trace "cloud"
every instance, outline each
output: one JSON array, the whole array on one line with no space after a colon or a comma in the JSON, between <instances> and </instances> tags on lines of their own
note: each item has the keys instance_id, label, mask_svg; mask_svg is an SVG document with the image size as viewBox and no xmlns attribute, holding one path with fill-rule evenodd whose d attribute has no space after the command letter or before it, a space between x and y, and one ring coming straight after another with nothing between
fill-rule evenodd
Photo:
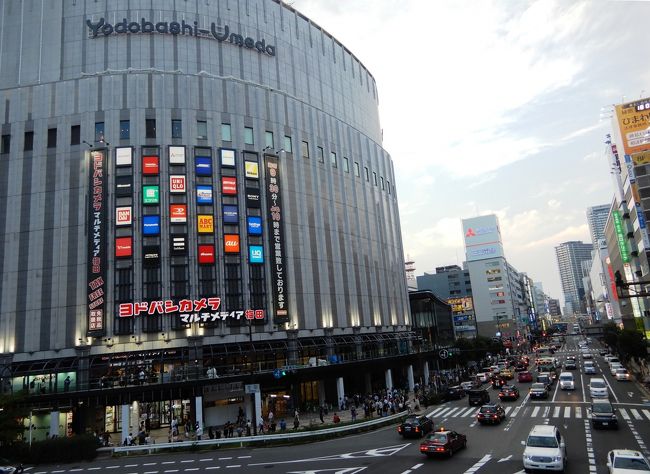
<instances>
[{"instance_id":1,"label":"cloud","mask_svg":"<svg viewBox=\"0 0 650 474\"><path fill-rule=\"evenodd\" d=\"M533 240L522 246L524 249L545 248L554 247L563 242L575 240L589 241L589 233L588 226L586 223L580 225L567 227L551 235L546 236L536 240Z\"/></svg>"},{"instance_id":2,"label":"cloud","mask_svg":"<svg viewBox=\"0 0 650 474\"><path fill-rule=\"evenodd\" d=\"M547 204L550 209L557 209L563 204L559 201L554 199L552 199L548 201Z\"/></svg>"}]
</instances>

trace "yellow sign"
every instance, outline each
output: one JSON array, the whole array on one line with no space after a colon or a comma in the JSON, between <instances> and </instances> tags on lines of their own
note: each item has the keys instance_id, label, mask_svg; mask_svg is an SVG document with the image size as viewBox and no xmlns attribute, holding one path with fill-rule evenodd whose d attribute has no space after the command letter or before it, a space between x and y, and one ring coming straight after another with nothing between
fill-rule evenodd
<instances>
[{"instance_id":1,"label":"yellow sign","mask_svg":"<svg viewBox=\"0 0 650 474\"><path fill-rule=\"evenodd\" d=\"M650 151L646 151L646 152L637 153L632 155L631 157L633 161L634 165L638 166L641 165L650 164Z\"/></svg>"},{"instance_id":2,"label":"yellow sign","mask_svg":"<svg viewBox=\"0 0 650 474\"><path fill-rule=\"evenodd\" d=\"M460 298L451 298L447 299L447 303L452 306L452 313L460 313L471 312L473 309L473 302L471 297L462 297Z\"/></svg>"},{"instance_id":3,"label":"yellow sign","mask_svg":"<svg viewBox=\"0 0 650 474\"><path fill-rule=\"evenodd\" d=\"M616 114L618 123L622 137L625 154L629 155L640 152L650 150L650 99L643 99L638 101L622 104L616 106Z\"/></svg>"},{"instance_id":4,"label":"yellow sign","mask_svg":"<svg viewBox=\"0 0 650 474\"><path fill-rule=\"evenodd\" d=\"M259 177L259 169L258 164L259 163L255 162L246 161L245 164L245 177L247 178L258 179Z\"/></svg>"},{"instance_id":5,"label":"yellow sign","mask_svg":"<svg viewBox=\"0 0 650 474\"><path fill-rule=\"evenodd\" d=\"M212 215L198 215L198 233L214 233L214 220Z\"/></svg>"}]
</instances>

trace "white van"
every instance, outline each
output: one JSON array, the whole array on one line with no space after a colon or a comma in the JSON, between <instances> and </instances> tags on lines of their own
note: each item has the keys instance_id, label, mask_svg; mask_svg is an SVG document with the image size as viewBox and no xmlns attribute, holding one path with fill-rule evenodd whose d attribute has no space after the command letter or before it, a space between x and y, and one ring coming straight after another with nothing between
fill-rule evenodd
<instances>
[{"instance_id":1,"label":"white van","mask_svg":"<svg viewBox=\"0 0 650 474\"><path fill-rule=\"evenodd\" d=\"M535 469L539 470L564 471L567 459L565 441L557 427L550 425L536 425L531 430L526 441L521 441L525 448L523 455L523 463L526 471Z\"/></svg>"},{"instance_id":2,"label":"white van","mask_svg":"<svg viewBox=\"0 0 650 474\"><path fill-rule=\"evenodd\" d=\"M570 372L562 372L559 377L560 385L560 389L563 390L575 390L575 383L573 374Z\"/></svg>"}]
</instances>

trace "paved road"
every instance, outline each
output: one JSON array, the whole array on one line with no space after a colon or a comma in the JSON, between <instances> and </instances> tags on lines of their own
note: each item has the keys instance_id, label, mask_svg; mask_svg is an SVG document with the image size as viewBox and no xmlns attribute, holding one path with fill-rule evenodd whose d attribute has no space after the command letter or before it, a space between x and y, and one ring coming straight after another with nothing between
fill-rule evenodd
<instances>
[{"instance_id":1,"label":"paved road","mask_svg":"<svg viewBox=\"0 0 650 474\"><path fill-rule=\"evenodd\" d=\"M610 397L618 411L620 429L615 431L595 430L591 427L588 408L591 401L586 387L590 377L583 374L581 357L577 346L578 336L567 336L566 345L554 355L562 362L569 354L577 355L576 391L561 391L556 383L548 401L534 401L527 398L528 384L518 384L523 396L517 401L503 403L508 417L500 426L482 426L477 424L474 417L477 410L468 406L466 398L430 408L427 413L434 420L436 428L442 426L467 434L469 446L451 459L427 459L418 452L419 440L401 439L393 425L373 432L333 440L297 446L224 450L195 453L181 453L102 460L89 464L33 468L30 473L49 474L107 472L149 474L165 474L194 472L237 471L274 474L283 473L353 474L358 473L416 474L434 469L442 473L514 474L522 472L521 456L523 451L522 442L534 424L550 424L558 426L565 436L569 459L568 473L606 473L605 455L612 448L631 448L650 454L645 443L650 443L650 402L634 383L616 382L606 369L604 375L611 389ZM594 353L594 359L602 377L606 365L603 358ZM497 391L490 389L492 399L497 401Z\"/></svg>"}]
</instances>

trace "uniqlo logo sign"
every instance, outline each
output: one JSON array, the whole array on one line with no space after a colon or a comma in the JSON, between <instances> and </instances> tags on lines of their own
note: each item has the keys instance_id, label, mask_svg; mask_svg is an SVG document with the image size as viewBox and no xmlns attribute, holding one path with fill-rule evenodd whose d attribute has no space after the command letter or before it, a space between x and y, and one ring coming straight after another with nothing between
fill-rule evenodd
<instances>
[{"instance_id":1,"label":"uniqlo logo sign","mask_svg":"<svg viewBox=\"0 0 650 474\"><path fill-rule=\"evenodd\" d=\"M226 195L237 195L237 182L235 177L222 177L222 193Z\"/></svg>"},{"instance_id":2,"label":"uniqlo logo sign","mask_svg":"<svg viewBox=\"0 0 650 474\"><path fill-rule=\"evenodd\" d=\"M170 193L186 193L186 177L183 175L170 175Z\"/></svg>"},{"instance_id":3,"label":"uniqlo logo sign","mask_svg":"<svg viewBox=\"0 0 650 474\"><path fill-rule=\"evenodd\" d=\"M119 258L124 257L132 257L132 237L122 237L115 240L115 256Z\"/></svg>"},{"instance_id":4,"label":"uniqlo logo sign","mask_svg":"<svg viewBox=\"0 0 650 474\"><path fill-rule=\"evenodd\" d=\"M198 264L215 264L215 250L214 245L198 245Z\"/></svg>"},{"instance_id":5,"label":"uniqlo logo sign","mask_svg":"<svg viewBox=\"0 0 650 474\"><path fill-rule=\"evenodd\" d=\"M240 244L239 235L235 234L224 234L224 253L240 253Z\"/></svg>"},{"instance_id":6,"label":"uniqlo logo sign","mask_svg":"<svg viewBox=\"0 0 650 474\"><path fill-rule=\"evenodd\" d=\"M187 204L170 204L170 223L187 223Z\"/></svg>"},{"instance_id":7,"label":"uniqlo logo sign","mask_svg":"<svg viewBox=\"0 0 650 474\"><path fill-rule=\"evenodd\" d=\"M142 175L159 175L159 156L144 156L143 159Z\"/></svg>"},{"instance_id":8,"label":"uniqlo logo sign","mask_svg":"<svg viewBox=\"0 0 650 474\"><path fill-rule=\"evenodd\" d=\"M116 225L121 226L132 225L132 208L129 206L125 207L116 207Z\"/></svg>"}]
</instances>

